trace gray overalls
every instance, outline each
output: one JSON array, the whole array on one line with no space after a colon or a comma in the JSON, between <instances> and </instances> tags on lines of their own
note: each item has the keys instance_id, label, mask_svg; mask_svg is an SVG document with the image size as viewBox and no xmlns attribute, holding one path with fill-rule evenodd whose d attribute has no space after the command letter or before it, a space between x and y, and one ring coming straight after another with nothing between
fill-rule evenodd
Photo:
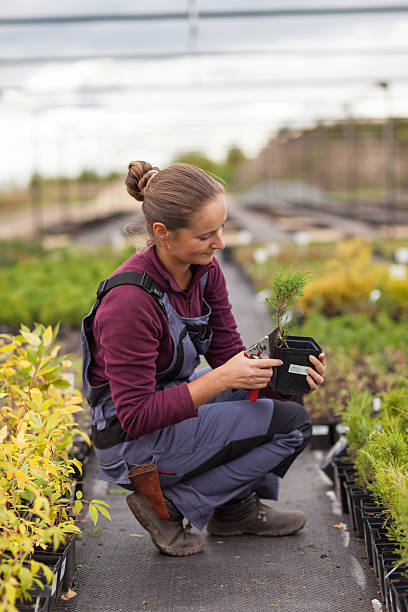
<instances>
[{"instance_id":1,"label":"gray overalls","mask_svg":"<svg viewBox=\"0 0 408 612\"><path fill-rule=\"evenodd\" d=\"M207 523L215 507L241 495L250 487L263 497L277 499L279 477L283 476L295 458L305 447L310 436L310 420L303 407L296 403L261 398L255 403L249 402L247 390L228 390L199 407L197 416L134 439L124 432L117 417L108 382L98 387L91 386L87 372L91 361L90 344L93 318L109 283L114 286L121 284L136 284L148 291L157 302L151 306L162 308L167 316L174 349L170 367L156 375L156 390L193 380L206 373L208 368L195 371L200 361L200 354L205 355L211 342L212 334L209 324L211 309L203 297L202 315L194 318L182 317L174 310L166 293L146 274L123 273L102 282L98 290L98 300L83 321L81 336L83 356L83 389L91 410L92 436L101 471L98 478L128 486L127 472L133 464L157 463L162 488L166 489L166 494L193 525L200 529ZM201 279L203 294L207 279L206 275Z\"/></svg>"}]
</instances>

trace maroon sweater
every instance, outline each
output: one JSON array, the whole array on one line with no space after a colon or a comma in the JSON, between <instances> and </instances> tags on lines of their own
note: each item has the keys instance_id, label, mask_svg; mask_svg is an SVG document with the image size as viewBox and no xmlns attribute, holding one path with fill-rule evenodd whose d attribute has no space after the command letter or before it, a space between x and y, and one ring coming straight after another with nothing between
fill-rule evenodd
<instances>
[{"instance_id":1,"label":"maroon sweater","mask_svg":"<svg viewBox=\"0 0 408 612\"><path fill-rule=\"evenodd\" d=\"M155 390L155 374L166 369L170 365L173 353L173 344L166 316L148 293L142 288L130 285L123 285L114 288L104 297L95 317L93 325L94 338L91 344L92 359L89 371L91 384L100 385L108 380L118 417L124 430L134 438L197 415L186 383L159 391ZM205 298L212 310L209 322L213 331L213 338L205 359L213 369L222 364L244 348L232 314L223 274L215 258L209 265L191 265L193 276L187 290L183 292L157 256L153 247L132 256L114 272L147 272L167 293L173 307L182 317L199 317L202 312L202 290L200 279L208 271L208 278L205 290Z\"/></svg>"},{"instance_id":2,"label":"maroon sweater","mask_svg":"<svg viewBox=\"0 0 408 612\"><path fill-rule=\"evenodd\" d=\"M114 288L104 297L94 319L91 346L92 359L89 371L91 384L97 386L109 381L113 400L123 429L134 438L176 423L197 415L187 384L183 383L177 386L156 391L155 373L163 371L170 365L173 353L173 344L166 316L150 295L142 288L131 285L123 285ZM155 249L151 247L130 257L114 273L134 271L148 273L167 292L172 306L182 317L199 317L202 312L202 290L200 279L208 270L208 277L204 295L212 311L209 322L213 331L213 338L205 357L211 367L216 368L244 349L229 303L224 276L216 259L206 265L192 265L192 279L187 290L183 292L157 256ZM282 397L268 388L268 397Z\"/></svg>"}]
</instances>

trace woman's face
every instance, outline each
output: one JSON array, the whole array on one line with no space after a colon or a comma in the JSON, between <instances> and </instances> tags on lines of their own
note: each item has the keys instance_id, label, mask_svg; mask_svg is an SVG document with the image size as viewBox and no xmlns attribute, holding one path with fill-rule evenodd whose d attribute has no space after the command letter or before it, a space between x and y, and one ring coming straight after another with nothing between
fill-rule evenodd
<instances>
[{"instance_id":1,"label":"woman's face","mask_svg":"<svg viewBox=\"0 0 408 612\"><path fill-rule=\"evenodd\" d=\"M175 262L182 264L199 264L204 265L212 261L216 249L223 249L225 245L222 238L223 228L226 218L226 201L224 193L220 193L212 200L206 204L203 208L195 217L191 227L182 229L175 232L169 232L167 244L168 248L167 253L173 258Z\"/></svg>"}]
</instances>

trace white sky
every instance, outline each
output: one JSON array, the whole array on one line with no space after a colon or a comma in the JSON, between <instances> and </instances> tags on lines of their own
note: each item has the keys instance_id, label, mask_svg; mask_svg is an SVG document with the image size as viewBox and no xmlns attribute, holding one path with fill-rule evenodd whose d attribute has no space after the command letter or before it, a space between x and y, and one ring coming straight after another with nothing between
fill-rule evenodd
<instances>
[{"instance_id":1,"label":"white sky","mask_svg":"<svg viewBox=\"0 0 408 612\"><path fill-rule=\"evenodd\" d=\"M147 61L102 59L59 63L8 65L1 60L18 57L185 52L189 47L188 21L138 22L110 22L77 24L0 27L0 187L10 182L24 182L34 170L50 175L58 173L73 174L85 167L104 172L114 169L124 172L130 159L144 159L160 166L166 165L175 153L195 148L221 160L229 144L239 144L249 155L255 155L273 133L283 125L306 126L317 120L343 118L345 103L349 103L354 115L380 117L390 112L400 115L408 114L408 55L385 54L385 49L408 48L408 12L390 14L248 19L200 20L197 48L202 51L260 49L280 50L289 49L344 49L347 53L340 55L277 54L189 57ZM48 0L0 0L0 17L177 11L187 11L187 0L151 0L148 4L122 0L76 0L63 4ZM296 0L198 0L198 9L205 10L386 5L386 0ZM378 55L352 55L354 49L378 49ZM375 83L386 80L391 86L388 99ZM393 0L393 5L407 6L408 2Z\"/></svg>"}]
</instances>

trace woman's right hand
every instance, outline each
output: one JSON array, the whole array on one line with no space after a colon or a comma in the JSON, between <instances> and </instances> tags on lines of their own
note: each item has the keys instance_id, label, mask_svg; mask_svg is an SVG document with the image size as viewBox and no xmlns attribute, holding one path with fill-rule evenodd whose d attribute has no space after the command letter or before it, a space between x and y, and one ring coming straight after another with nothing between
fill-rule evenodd
<instances>
[{"instance_id":1,"label":"woman's right hand","mask_svg":"<svg viewBox=\"0 0 408 612\"><path fill-rule=\"evenodd\" d=\"M245 352L242 351L230 359L222 365L187 383L194 406L197 408L204 403L209 401L222 392L231 389L261 389L266 387L272 376L273 372L273 368L282 365L282 361L278 359L252 359L245 356Z\"/></svg>"},{"instance_id":2,"label":"woman's right hand","mask_svg":"<svg viewBox=\"0 0 408 612\"><path fill-rule=\"evenodd\" d=\"M224 364L216 369L223 380L226 389L261 389L266 387L270 380L273 374L273 368L282 365L282 361L278 359L269 359L265 358L257 359L246 357L244 350L230 359Z\"/></svg>"}]
</instances>

